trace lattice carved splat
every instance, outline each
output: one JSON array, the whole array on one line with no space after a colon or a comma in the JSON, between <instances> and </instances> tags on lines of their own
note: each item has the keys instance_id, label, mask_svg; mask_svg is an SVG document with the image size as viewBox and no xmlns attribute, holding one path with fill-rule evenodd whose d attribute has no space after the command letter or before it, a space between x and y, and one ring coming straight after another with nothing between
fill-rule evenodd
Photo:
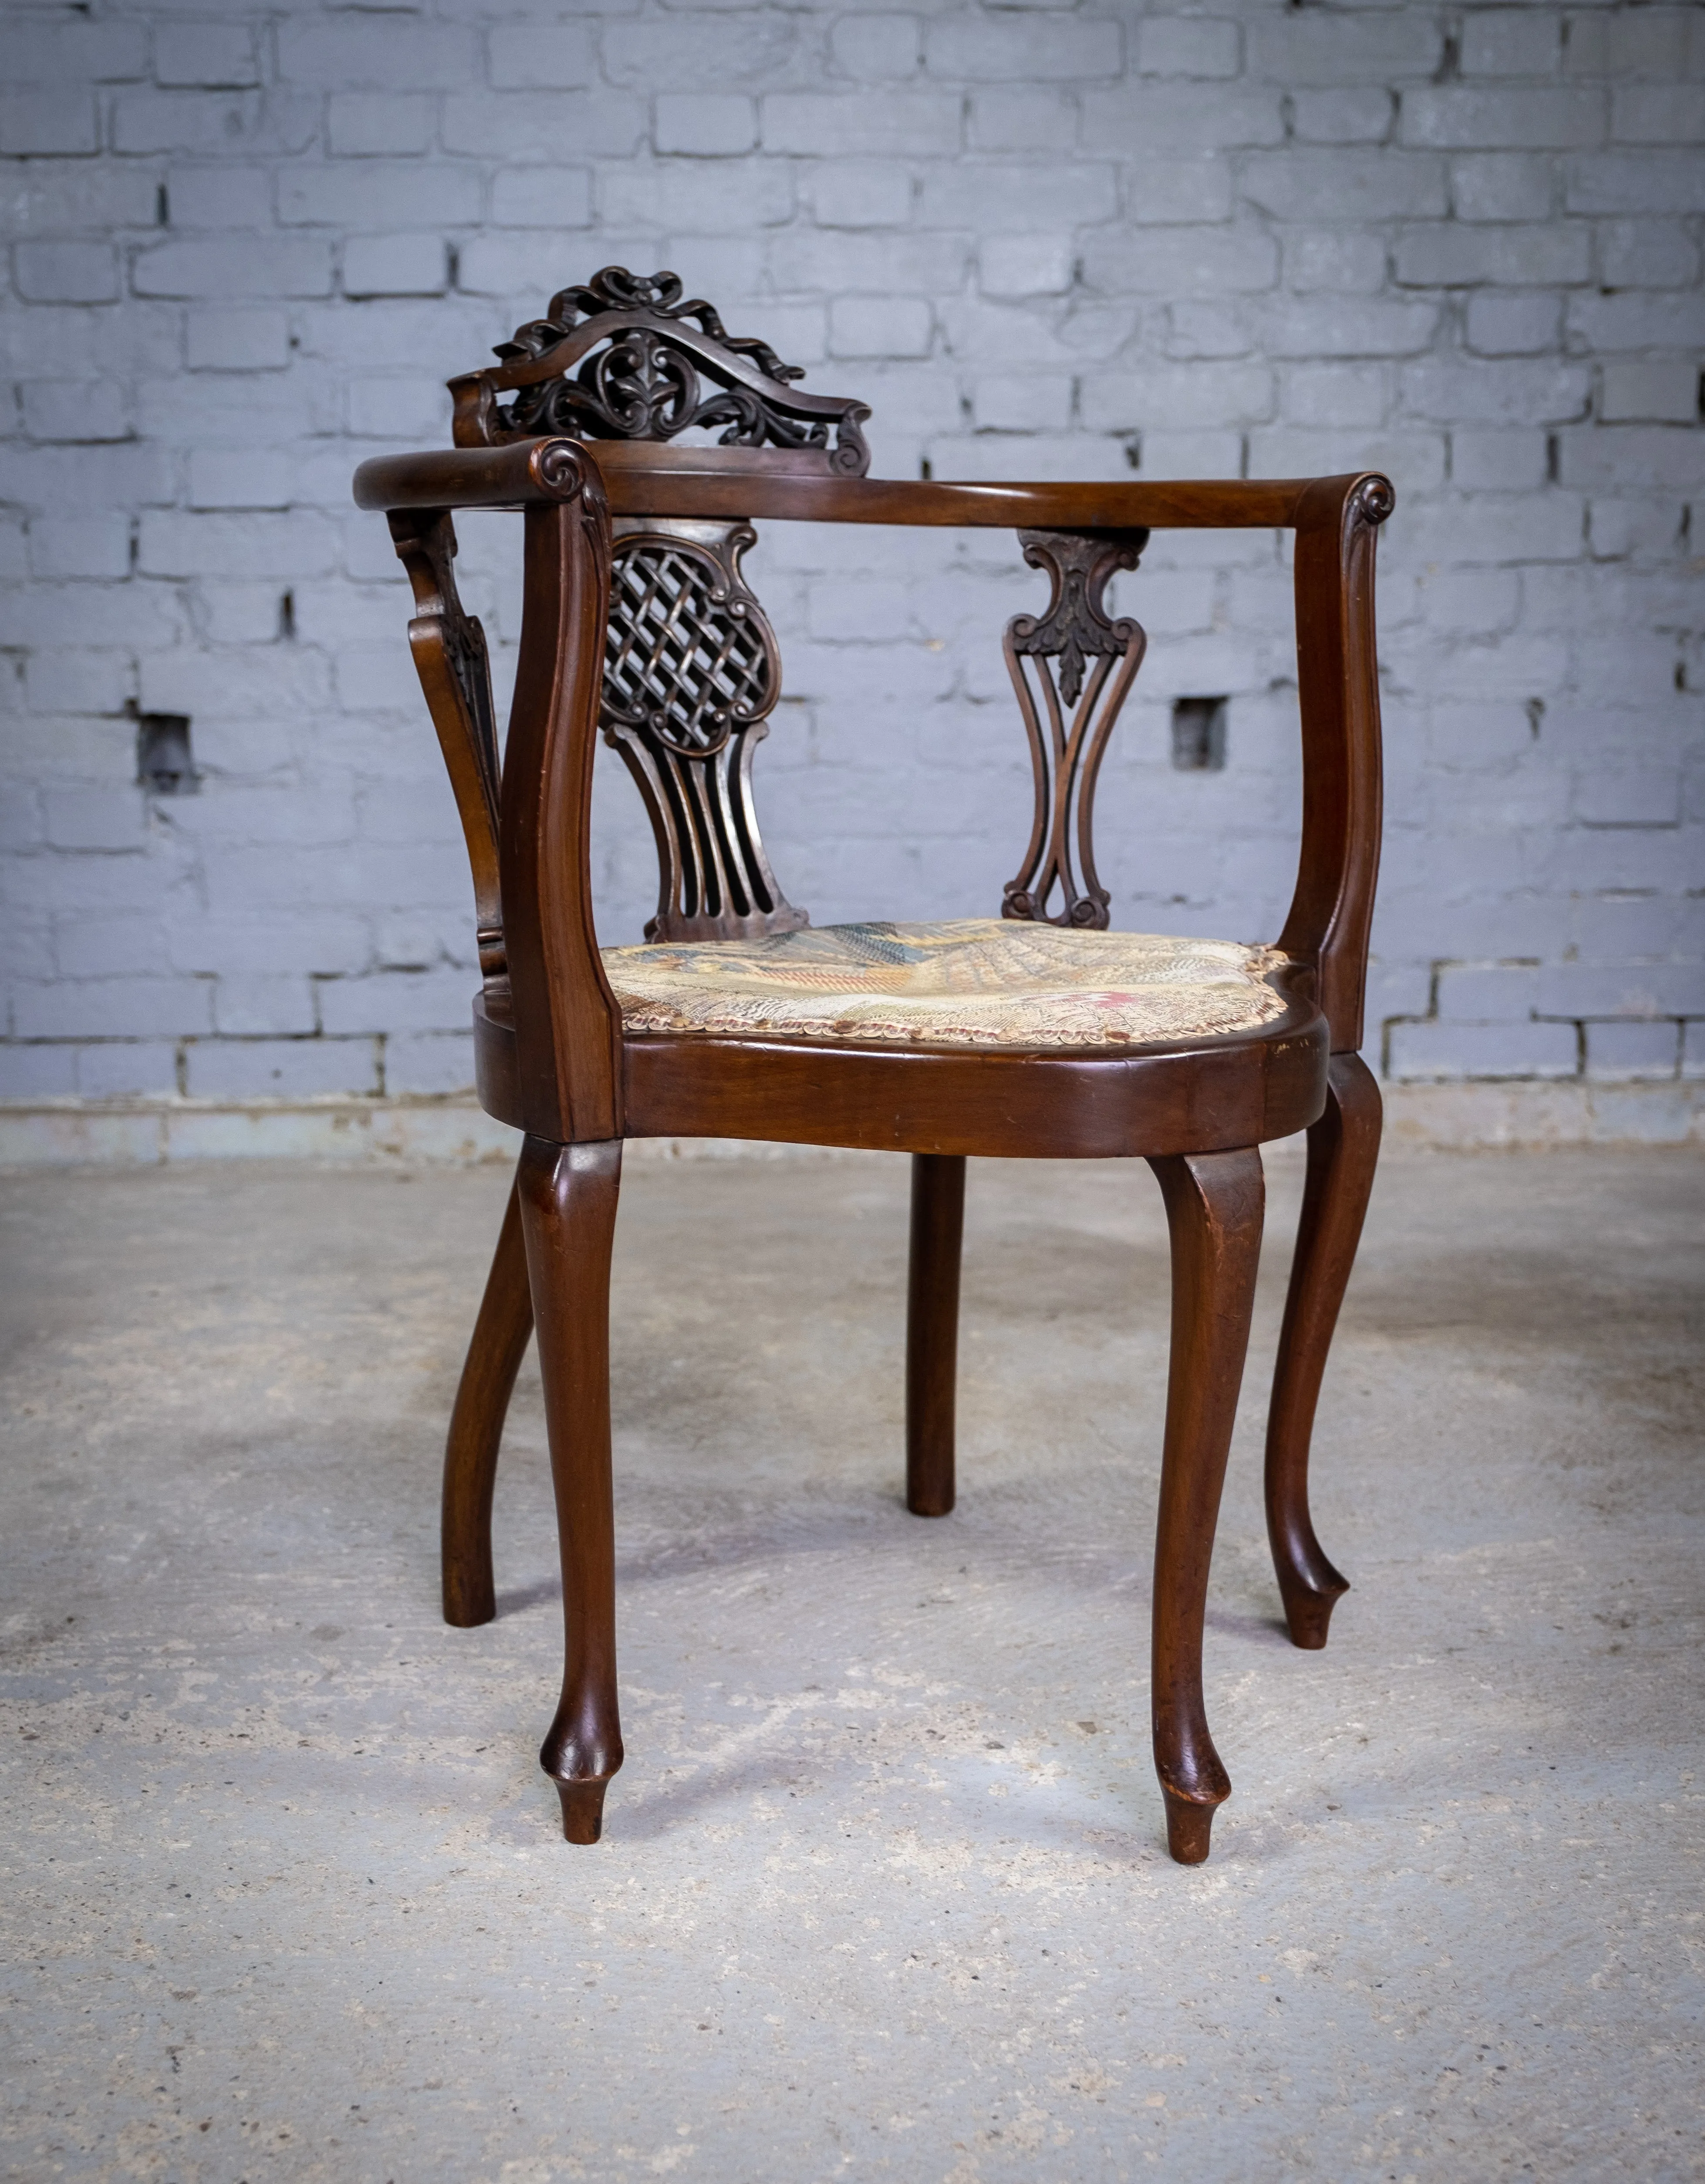
<instances>
[{"instance_id":1,"label":"lattice carved splat","mask_svg":"<svg viewBox=\"0 0 1705 2184\"><path fill-rule=\"evenodd\" d=\"M660 862L660 905L644 929L648 941L745 937L797 929L810 920L783 897L762 846L751 794L751 761L780 692L780 656L767 619L740 575L740 559L756 538L750 525L647 518L617 522L601 715L605 738L619 750L641 790L656 838Z\"/></svg>"},{"instance_id":2,"label":"lattice carved splat","mask_svg":"<svg viewBox=\"0 0 1705 2184\"><path fill-rule=\"evenodd\" d=\"M1003 891L1003 916L1100 930L1107 928L1109 896L1097 879L1093 853L1093 803L1098 772L1109 735L1140 665L1146 634L1134 619L1109 620L1104 604L1106 584L1117 569L1134 570L1149 534L1145 531L1089 533L1022 529L1017 534L1028 564L1048 571L1053 593L1045 615L1014 616L1007 627L1003 648L1031 744L1036 811L1022 867ZM1060 907L1048 907L1057 891Z\"/></svg>"}]
</instances>

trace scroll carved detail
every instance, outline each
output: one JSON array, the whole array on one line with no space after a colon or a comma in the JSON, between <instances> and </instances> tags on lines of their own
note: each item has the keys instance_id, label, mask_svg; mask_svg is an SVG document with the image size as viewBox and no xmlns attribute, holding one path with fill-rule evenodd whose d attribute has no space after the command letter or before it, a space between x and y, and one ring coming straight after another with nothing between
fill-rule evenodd
<instances>
[{"instance_id":1,"label":"scroll carved detail","mask_svg":"<svg viewBox=\"0 0 1705 2184\"><path fill-rule=\"evenodd\" d=\"M608 266L587 283L571 286L553 297L545 317L524 324L496 352L503 364L450 381L458 446L497 445L521 437L559 432L584 438L666 442L691 428L721 428L722 446L820 450L827 472L861 476L868 467L868 450L860 428L869 406L855 400L805 395L790 385L805 375L756 337L728 335L714 308L702 298L683 299L680 278L667 271L646 277ZM497 400L505 392L514 396L506 407Z\"/></svg>"},{"instance_id":2,"label":"scroll carved detail","mask_svg":"<svg viewBox=\"0 0 1705 2184\"><path fill-rule=\"evenodd\" d=\"M458 548L451 516L446 510L394 511L388 519L396 549L408 575L418 612L408 626L410 646L454 793L472 871L480 966L488 982L505 972L499 857L499 760L486 638L480 621L465 614L459 598L452 565Z\"/></svg>"},{"instance_id":3,"label":"scroll carved detail","mask_svg":"<svg viewBox=\"0 0 1705 2184\"><path fill-rule=\"evenodd\" d=\"M660 861L658 913L644 927L648 941L743 937L797 929L810 920L783 896L761 843L751 793L751 761L780 692L780 656L766 617L740 575L740 559L756 538L749 524L636 518L616 526L601 717L605 740L619 750L639 788L653 825Z\"/></svg>"},{"instance_id":4,"label":"scroll carved detail","mask_svg":"<svg viewBox=\"0 0 1705 2184\"><path fill-rule=\"evenodd\" d=\"M1097 776L1109 735L1141 662L1147 638L1136 621L1108 619L1104 608L1106 585L1117 569L1134 569L1149 536L1145 531L1089 533L1022 529L1018 534L1027 563L1050 573L1053 593L1042 616L1017 616L1007 626L1004 649L1031 745L1036 801L1032 833L1022 868L1003 891L1002 916L1096 929L1107 928L1109 897L1097 878L1093 855L1093 803ZM1057 889L1061 908L1050 914L1048 905Z\"/></svg>"}]
</instances>

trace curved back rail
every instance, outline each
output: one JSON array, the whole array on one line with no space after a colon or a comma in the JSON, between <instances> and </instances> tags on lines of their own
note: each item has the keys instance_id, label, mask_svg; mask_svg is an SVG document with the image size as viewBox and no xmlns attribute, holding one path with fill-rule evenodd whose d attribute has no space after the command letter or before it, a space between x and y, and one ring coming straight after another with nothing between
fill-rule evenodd
<instances>
[{"instance_id":1,"label":"curved back rail","mask_svg":"<svg viewBox=\"0 0 1705 2184\"><path fill-rule=\"evenodd\" d=\"M1378 473L1279 482L974 485L879 481L827 473L821 452L771 448L733 450L549 437L371 460L356 475L357 504L387 513L416 592L411 638L456 790L474 869L488 1010L508 1013L513 984L516 1024L549 1027L525 1038L520 1056L531 1129L558 1139L619 1134L620 1018L600 964L590 905L588 833L592 750L600 717L611 727L605 658L613 515L630 539L696 538L738 587L738 536L752 521L790 520L1019 530L1032 562L1050 569L1056 593L1043 616L1017 616L1007 633L1007 655L1033 744L1038 814L1025 863L1006 890L1006 915L1043 916L1057 889L1060 922L1106 924L1106 899L1095 878L1089 810L1106 737L1142 657L1142 631L1102 611L1104 583L1155 529L1287 528L1295 532L1295 576L1304 807L1296 888L1279 945L1312 969L1335 1052L1359 1050L1368 944L1379 857L1382 779L1373 604L1374 535L1395 504L1390 483ZM744 688L746 719L712 751L666 733L668 780L639 707L618 742L657 818L660 801L676 835L654 934L784 929L804 920L780 894L751 822L744 769L775 693L753 667ZM454 601L449 512L463 507L527 510L526 608L501 796L486 729L482 641ZM699 828L682 802L702 774L706 823ZM503 933L489 933L495 831ZM703 772L721 753L720 780Z\"/></svg>"}]
</instances>

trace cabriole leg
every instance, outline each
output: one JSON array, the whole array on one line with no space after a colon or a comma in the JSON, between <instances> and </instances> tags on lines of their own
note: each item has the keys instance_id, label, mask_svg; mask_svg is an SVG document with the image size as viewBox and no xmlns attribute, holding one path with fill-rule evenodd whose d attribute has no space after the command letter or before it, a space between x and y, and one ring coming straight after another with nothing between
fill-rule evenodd
<instances>
[{"instance_id":1,"label":"cabriole leg","mask_svg":"<svg viewBox=\"0 0 1705 2184\"><path fill-rule=\"evenodd\" d=\"M565 1146L529 1136L520 1157L517 1189L539 1348L563 1577L565 1668L560 1702L541 1750L541 1764L558 1786L566 1839L588 1844L599 1839L605 1792L624 1758L617 1711L609 1357L609 1284L622 1150L619 1140Z\"/></svg>"},{"instance_id":2,"label":"cabriole leg","mask_svg":"<svg viewBox=\"0 0 1705 2184\"><path fill-rule=\"evenodd\" d=\"M1249 1150L1153 1159L1169 1218L1173 1289L1171 1357L1156 1555L1151 1691L1154 1753L1166 1806L1169 1851L1178 1863L1198 1864L1207 1858L1213 1809L1229 1795L1230 1784L1208 1732L1201 1689L1201 1649L1206 1590L1216 1524L1246 1351L1263 1217L1264 1184L1259 1152Z\"/></svg>"},{"instance_id":3,"label":"cabriole leg","mask_svg":"<svg viewBox=\"0 0 1705 2184\"><path fill-rule=\"evenodd\" d=\"M906 1367L906 1503L912 1514L943 1516L954 1508L956 1492L955 1422L960 1281L966 1170L964 1156L922 1154L912 1156Z\"/></svg>"},{"instance_id":4,"label":"cabriole leg","mask_svg":"<svg viewBox=\"0 0 1705 2184\"><path fill-rule=\"evenodd\" d=\"M1330 1061L1327 1110L1309 1131L1307 1184L1279 1350L1268 1422L1265 1473L1266 1503L1271 1547L1291 1639L1299 1648L1323 1648L1333 1606L1348 1585L1318 1546L1307 1499L1308 1457L1317 1402L1335 1323L1357 1251L1380 1145L1382 1104L1377 1082L1358 1055L1340 1053Z\"/></svg>"},{"instance_id":5,"label":"cabriole leg","mask_svg":"<svg viewBox=\"0 0 1705 2184\"><path fill-rule=\"evenodd\" d=\"M496 1614L490 1535L493 1499L503 1427L518 1371L532 1331L532 1312L516 1190L512 1186L495 1252L460 1382L447 1440L442 1504L442 1572L445 1621L461 1628L488 1623Z\"/></svg>"}]
</instances>

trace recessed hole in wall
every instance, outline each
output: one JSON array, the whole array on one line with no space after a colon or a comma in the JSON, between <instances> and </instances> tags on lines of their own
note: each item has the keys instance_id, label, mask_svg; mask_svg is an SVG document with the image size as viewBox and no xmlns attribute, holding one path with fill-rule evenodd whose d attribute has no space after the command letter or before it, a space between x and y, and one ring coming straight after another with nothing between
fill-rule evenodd
<instances>
[{"instance_id":1,"label":"recessed hole in wall","mask_svg":"<svg viewBox=\"0 0 1705 2184\"><path fill-rule=\"evenodd\" d=\"M296 634L296 621L293 592L287 589L281 596L279 604L278 635L283 640L293 640Z\"/></svg>"},{"instance_id":2,"label":"recessed hole in wall","mask_svg":"<svg viewBox=\"0 0 1705 2184\"><path fill-rule=\"evenodd\" d=\"M1527 700L1525 709L1529 725L1531 738L1537 738L1540 735L1546 709L1543 698L1535 697Z\"/></svg>"},{"instance_id":3,"label":"recessed hole in wall","mask_svg":"<svg viewBox=\"0 0 1705 2184\"><path fill-rule=\"evenodd\" d=\"M155 218L157 227L164 228L170 226L170 201L167 186L163 182L157 186L156 195Z\"/></svg>"},{"instance_id":4,"label":"recessed hole in wall","mask_svg":"<svg viewBox=\"0 0 1705 2184\"><path fill-rule=\"evenodd\" d=\"M1172 717L1173 763L1175 769L1191 771L1223 771L1226 760L1226 724L1228 698L1222 695L1178 698L1173 701Z\"/></svg>"},{"instance_id":5,"label":"recessed hole in wall","mask_svg":"<svg viewBox=\"0 0 1705 2184\"><path fill-rule=\"evenodd\" d=\"M1554 484L1558 482L1560 473L1560 437L1556 432L1546 435L1546 482Z\"/></svg>"},{"instance_id":6,"label":"recessed hole in wall","mask_svg":"<svg viewBox=\"0 0 1705 2184\"><path fill-rule=\"evenodd\" d=\"M921 482L931 482L933 476L931 460L927 457L920 459L919 476Z\"/></svg>"},{"instance_id":7,"label":"recessed hole in wall","mask_svg":"<svg viewBox=\"0 0 1705 2184\"><path fill-rule=\"evenodd\" d=\"M1139 471L1141 467L1141 444L1139 436L1134 436L1125 442L1124 453L1128 466L1134 471Z\"/></svg>"},{"instance_id":8,"label":"recessed hole in wall","mask_svg":"<svg viewBox=\"0 0 1705 2184\"><path fill-rule=\"evenodd\" d=\"M1685 693L1688 688L1685 660L1678 660L1675 664L1674 677L1674 688L1678 693Z\"/></svg>"},{"instance_id":9,"label":"recessed hole in wall","mask_svg":"<svg viewBox=\"0 0 1705 2184\"><path fill-rule=\"evenodd\" d=\"M197 793L200 779L193 766L190 745L191 716L168 713L142 713L137 716L137 760L139 784L156 795L180 795Z\"/></svg>"}]
</instances>

